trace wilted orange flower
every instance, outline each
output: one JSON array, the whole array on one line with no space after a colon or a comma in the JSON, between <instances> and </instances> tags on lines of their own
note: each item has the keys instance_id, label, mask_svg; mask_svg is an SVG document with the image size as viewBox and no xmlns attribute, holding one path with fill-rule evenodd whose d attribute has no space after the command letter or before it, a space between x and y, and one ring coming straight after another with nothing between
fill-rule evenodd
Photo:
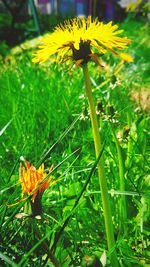
<instances>
[{"instance_id":1,"label":"wilted orange flower","mask_svg":"<svg viewBox=\"0 0 150 267\"><path fill-rule=\"evenodd\" d=\"M45 171L44 173L44 164L43 164L37 169L27 161L25 161L25 165L24 167L22 163L20 166L20 180L22 187L22 191L23 195L26 194L30 194L32 195L31 200L33 203L35 199L38 193L38 192L42 193L51 185L57 182L58 181L54 181L50 184L51 179L52 181L53 176L51 176L43 182L42 182L44 178L48 175ZM49 170L49 174L52 171L53 167L53 164Z\"/></svg>"}]
</instances>

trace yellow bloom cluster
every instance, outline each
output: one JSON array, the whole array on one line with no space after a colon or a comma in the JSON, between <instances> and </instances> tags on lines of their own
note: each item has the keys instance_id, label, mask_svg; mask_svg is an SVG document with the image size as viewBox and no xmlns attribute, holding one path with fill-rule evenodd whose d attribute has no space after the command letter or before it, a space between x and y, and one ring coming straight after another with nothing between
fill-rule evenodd
<instances>
[{"instance_id":1,"label":"yellow bloom cluster","mask_svg":"<svg viewBox=\"0 0 150 267\"><path fill-rule=\"evenodd\" d=\"M123 59L121 53L120 56L118 51L126 48L129 43L132 41L125 37L123 38L119 36L124 30L118 30L118 25L112 25L112 22L105 24L101 22L96 19L92 21L91 17L87 18L76 18L66 21L65 21L64 25L60 25L55 28L54 32L47 35L41 40L41 44L33 59L33 63L43 63L51 57L53 57L53 60L58 63L61 63L68 60L73 60L80 64L86 63L90 60L97 62L97 58L102 55L109 51ZM126 56L126 61L132 61L131 57L127 58Z\"/></svg>"}]
</instances>

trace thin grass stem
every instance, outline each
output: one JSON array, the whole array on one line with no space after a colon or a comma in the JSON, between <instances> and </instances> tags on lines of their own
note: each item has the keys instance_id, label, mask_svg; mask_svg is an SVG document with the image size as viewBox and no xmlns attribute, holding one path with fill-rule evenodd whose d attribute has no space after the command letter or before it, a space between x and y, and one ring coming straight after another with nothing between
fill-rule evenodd
<instances>
[{"instance_id":1,"label":"thin grass stem","mask_svg":"<svg viewBox=\"0 0 150 267\"><path fill-rule=\"evenodd\" d=\"M127 153L126 163L126 167L129 168L131 160L132 148L132 144L131 131L131 127L132 121L130 112L128 110L127 115L127 120L130 131L128 138Z\"/></svg>"},{"instance_id":2,"label":"thin grass stem","mask_svg":"<svg viewBox=\"0 0 150 267\"><path fill-rule=\"evenodd\" d=\"M117 153L118 159L119 176L120 178L120 191L123 192L125 191L125 181L124 170L124 166L122 154L122 149L119 142L114 129L113 124L112 126L112 131L116 146ZM124 194L123 193L120 197L120 203L119 207L120 213L119 223L120 227L119 226L120 233L128 234L127 233L127 223L126 225L127 219L127 215L126 202L126 198Z\"/></svg>"}]
</instances>

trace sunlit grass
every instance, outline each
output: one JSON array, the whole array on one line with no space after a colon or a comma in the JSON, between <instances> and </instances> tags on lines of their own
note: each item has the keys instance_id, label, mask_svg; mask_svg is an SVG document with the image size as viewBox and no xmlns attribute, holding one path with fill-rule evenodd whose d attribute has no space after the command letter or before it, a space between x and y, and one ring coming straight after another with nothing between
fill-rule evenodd
<instances>
[{"instance_id":1,"label":"sunlit grass","mask_svg":"<svg viewBox=\"0 0 150 267\"><path fill-rule=\"evenodd\" d=\"M47 255L47 250L41 245L44 240L52 248L55 238L55 234L58 233L73 207L85 184L95 161L87 101L84 94L84 83L81 70L61 67L61 70L55 65L37 66L32 65L30 51L24 51L19 55L14 56L15 62L8 59L1 63L0 77L1 91L0 98L2 103L0 128L1 132L1 215L0 224L2 232L2 253L1 258L6 264L10 261L12 265L23 266L48 266ZM90 69L94 97L97 103L97 108L103 119L102 135L105 142L104 147L104 152L106 160L106 174L108 178L108 184L114 221L118 255L122 266L141 266L148 263L148 209L149 205L148 194L149 180L148 121L149 117L148 110L148 98L143 100L139 97L135 102L134 93L146 91L149 85L149 76L148 72L150 65L148 60L148 25L142 22L129 21L120 26L126 29L126 35L134 41L129 50L134 58L134 62L125 66L115 75L117 63L109 54L110 68L108 65L106 73L91 64ZM98 181L96 172L94 172L83 195L75 209L72 213L69 221L59 239L54 253L61 266L80 266L82 258L86 255L96 255L100 258L106 247L106 241ZM55 179L61 178L60 182L44 192L42 201L44 216L43 220L33 219L33 225L26 225L24 215L15 215L23 212L21 208L24 203L11 207L7 206L21 200L21 187L19 183L19 169L20 155L36 166L40 165L40 160L44 160L46 168L52 165L58 167L54 173ZM126 192L124 192L127 201L128 223L128 232L126 236L119 232L119 200L121 195L119 181L118 158L112 125L121 147L126 183ZM38 237L34 232L34 220L39 227L40 234ZM107 266L109 266L109 255L107 255ZM146 108L143 108L143 101L146 101Z\"/></svg>"}]
</instances>

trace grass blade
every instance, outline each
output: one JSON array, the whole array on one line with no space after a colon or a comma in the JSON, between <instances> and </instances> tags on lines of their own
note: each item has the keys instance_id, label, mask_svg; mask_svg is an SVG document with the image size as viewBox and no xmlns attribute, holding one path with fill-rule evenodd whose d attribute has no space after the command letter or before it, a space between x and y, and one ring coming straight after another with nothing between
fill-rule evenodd
<instances>
[{"instance_id":1,"label":"grass blade","mask_svg":"<svg viewBox=\"0 0 150 267\"><path fill-rule=\"evenodd\" d=\"M4 254L0 252L0 258L6 263L13 267L17 267L18 265L14 262L7 256Z\"/></svg>"},{"instance_id":2,"label":"grass blade","mask_svg":"<svg viewBox=\"0 0 150 267\"><path fill-rule=\"evenodd\" d=\"M12 123L13 119L12 119L1 129L0 134L1 137L2 135L6 130L11 123Z\"/></svg>"}]
</instances>

